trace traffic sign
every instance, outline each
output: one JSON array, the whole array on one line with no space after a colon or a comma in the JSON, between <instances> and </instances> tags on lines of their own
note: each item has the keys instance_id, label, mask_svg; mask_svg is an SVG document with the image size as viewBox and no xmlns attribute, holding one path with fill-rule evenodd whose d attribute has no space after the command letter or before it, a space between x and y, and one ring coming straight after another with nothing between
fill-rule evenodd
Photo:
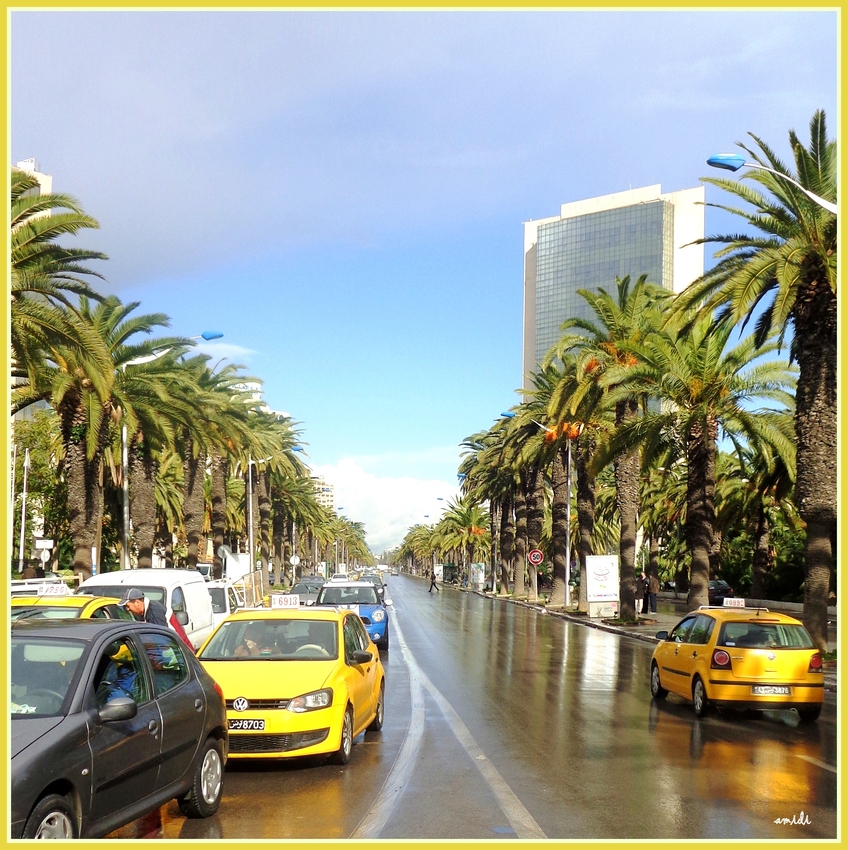
<instances>
[{"instance_id":1,"label":"traffic sign","mask_svg":"<svg viewBox=\"0 0 848 850\"><path fill-rule=\"evenodd\" d=\"M34 541L34 545L36 550L41 549L50 549L54 548L54 539L40 538Z\"/></svg>"},{"instance_id":2,"label":"traffic sign","mask_svg":"<svg viewBox=\"0 0 848 850\"><path fill-rule=\"evenodd\" d=\"M300 563L300 559L298 555L294 554L290 557L289 561L291 565L297 567Z\"/></svg>"},{"instance_id":3,"label":"traffic sign","mask_svg":"<svg viewBox=\"0 0 848 850\"><path fill-rule=\"evenodd\" d=\"M51 550L46 548L41 550L40 556L40 560L45 564L50 561L52 556L51 554Z\"/></svg>"},{"instance_id":4,"label":"traffic sign","mask_svg":"<svg viewBox=\"0 0 848 850\"><path fill-rule=\"evenodd\" d=\"M532 549L528 554L528 560L532 565L537 566L541 564L544 560L544 556L542 551L538 549Z\"/></svg>"}]
</instances>

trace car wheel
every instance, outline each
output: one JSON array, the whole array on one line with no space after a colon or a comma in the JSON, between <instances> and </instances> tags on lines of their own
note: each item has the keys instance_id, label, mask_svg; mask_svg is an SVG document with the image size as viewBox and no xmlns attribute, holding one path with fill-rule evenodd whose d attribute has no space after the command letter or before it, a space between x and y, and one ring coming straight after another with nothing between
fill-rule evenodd
<instances>
[{"instance_id":1,"label":"car wheel","mask_svg":"<svg viewBox=\"0 0 848 850\"><path fill-rule=\"evenodd\" d=\"M369 731L378 731L382 729L384 717L385 686L384 681L381 681L380 686L375 716L368 728Z\"/></svg>"},{"instance_id":2,"label":"car wheel","mask_svg":"<svg viewBox=\"0 0 848 850\"><path fill-rule=\"evenodd\" d=\"M694 711L697 717L702 718L707 714L709 707L709 702L703 682L700 677L696 677L693 686L692 695Z\"/></svg>"},{"instance_id":3,"label":"car wheel","mask_svg":"<svg viewBox=\"0 0 848 850\"><path fill-rule=\"evenodd\" d=\"M333 756L333 762L342 765L349 763L353 744L353 709L349 704L346 709L343 722L340 747Z\"/></svg>"},{"instance_id":4,"label":"car wheel","mask_svg":"<svg viewBox=\"0 0 848 850\"><path fill-rule=\"evenodd\" d=\"M179 808L184 815L191 818L209 817L217 811L222 797L224 769L220 743L215 738L208 738L203 753L193 778L190 790L178 800Z\"/></svg>"},{"instance_id":5,"label":"car wheel","mask_svg":"<svg viewBox=\"0 0 848 850\"><path fill-rule=\"evenodd\" d=\"M658 666L654 661L651 667L650 686L651 694L654 699L661 700L665 698L668 694L667 689L663 688L661 684Z\"/></svg>"},{"instance_id":6,"label":"car wheel","mask_svg":"<svg viewBox=\"0 0 848 850\"><path fill-rule=\"evenodd\" d=\"M35 806L26 823L22 837L26 839L74 839L78 838L76 824L68 798L57 794L50 794L41 799Z\"/></svg>"},{"instance_id":7,"label":"car wheel","mask_svg":"<svg viewBox=\"0 0 848 850\"><path fill-rule=\"evenodd\" d=\"M813 706L797 709L801 723L813 722L817 720L821 713L822 706L820 705Z\"/></svg>"}]
</instances>

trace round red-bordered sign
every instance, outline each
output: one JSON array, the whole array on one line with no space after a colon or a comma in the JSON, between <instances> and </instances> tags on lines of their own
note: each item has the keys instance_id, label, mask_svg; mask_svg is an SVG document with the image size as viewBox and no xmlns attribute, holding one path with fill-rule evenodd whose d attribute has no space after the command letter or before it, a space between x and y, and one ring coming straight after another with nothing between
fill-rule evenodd
<instances>
[{"instance_id":1,"label":"round red-bordered sign","mask_svg":"<svg viewBox=\"0 0 848 850\"><path fill-rule=\"evenodd\" d=\"M532 549L528 554L528 561L533 565L537 566L543 562L544 558L543 552L538 549Z\"/></svg>"}]
</instances>

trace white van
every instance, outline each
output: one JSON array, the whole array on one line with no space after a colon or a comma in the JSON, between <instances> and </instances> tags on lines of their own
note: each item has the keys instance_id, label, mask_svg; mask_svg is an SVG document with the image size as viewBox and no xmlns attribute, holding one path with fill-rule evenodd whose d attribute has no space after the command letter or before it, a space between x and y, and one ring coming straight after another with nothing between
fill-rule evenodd
<instances>
[{"instance_id":1,"label":"white van","mask_svg":"<svg viewBox=\"0 0 848 850\"><path fill-rule=\"evenodd\" d=\"M206 581L206 589L212 601L213 611L213 622L215 627L231 614L240 609L245 607L244 590L225 579Z\"/></svg>"},{"instance_id":2,"label":"white van","mask_svg":"<svg viewBox=\"0 0 848 850\"><path fill-rule=\"evenodd\" d=\"M213 630L213 613L212 602L207 589L207 583L199 571L191 569L145 568L141 569L121 570L99 574L83 581L76 592L121 598L128 588L138 588L149 598L159 602L165 606L168 618L174 612L196 650Z\"/></svg>"}]
</instances>

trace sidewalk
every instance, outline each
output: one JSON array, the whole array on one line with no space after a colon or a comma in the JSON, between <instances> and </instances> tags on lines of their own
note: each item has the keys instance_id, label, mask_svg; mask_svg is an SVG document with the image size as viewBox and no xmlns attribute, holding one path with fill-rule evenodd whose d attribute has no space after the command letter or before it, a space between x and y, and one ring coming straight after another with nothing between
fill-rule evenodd
<instances>
[{"instance_id":1,"label":"sidewalk","mask_svg":"<svg viewBox=\"0 0 848 850\"><path fill-rule=\"evenodd\" d=\"M686 611L660 611L646 615L640 615L638 624L616 625L606 622L600 618L590 618L585 614L557 609L549 609L541 602L536 603L523 600L517 600L507 596L500 596L489 592L461 589L470 592L496 600L501 600L533 609L541 613L565 619L582 625L617 634L621 634L655 644L659 642L655 635L660 631L670 631L683 617ZM837 688L837 669L836 662L825 662L824 674L825 691L836 693ZM832 643L835 647L836 636L834 632Z\"/></svg>"}]
</instances>

